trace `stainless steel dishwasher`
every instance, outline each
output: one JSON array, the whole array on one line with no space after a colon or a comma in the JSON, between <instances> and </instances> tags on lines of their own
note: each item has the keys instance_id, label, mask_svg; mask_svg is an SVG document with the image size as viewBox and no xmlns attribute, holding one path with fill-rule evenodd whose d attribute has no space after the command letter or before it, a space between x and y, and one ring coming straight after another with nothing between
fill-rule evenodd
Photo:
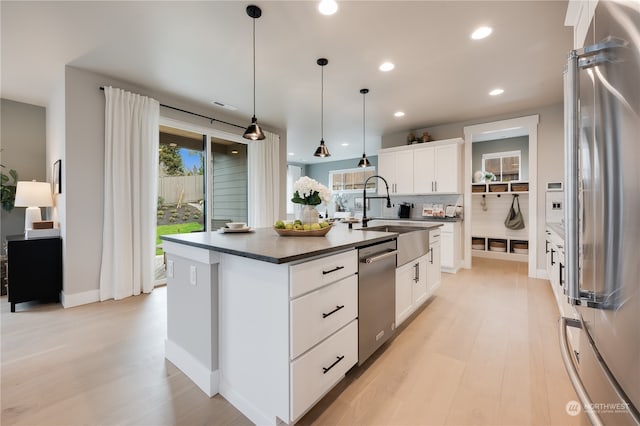
<instances>
[{"instance_id":1,"label":"stainless steel dishwasher","mask_svg":"<svg viewBox=\"0 0 640 426\"><path fill-rule=\"evenodd\" d=\"M396 247L396 239L359 248L358 292L358 365L362 364L386 341L393 335L395 328L395 273L397 252Z\"/></svg>"}]
</instances>

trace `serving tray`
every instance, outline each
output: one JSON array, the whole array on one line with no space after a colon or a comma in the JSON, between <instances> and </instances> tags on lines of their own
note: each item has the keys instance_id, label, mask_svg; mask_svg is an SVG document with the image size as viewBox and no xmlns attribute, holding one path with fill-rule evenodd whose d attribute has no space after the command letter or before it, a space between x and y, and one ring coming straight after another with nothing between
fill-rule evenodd
<instances>
[{"instance_id":1,"label":"serving tray","mask_svg":"<svg viewBox=\"0 0 640 426\"><path fill-rule=\"evenodd\" d=\"M331 230L332 226L328 226L328 227L317 230L294 230L288 229L272 228L281 236L297 236L301 237L316 236L323 236L327 234Z\"/></svg>"}]
</instances>

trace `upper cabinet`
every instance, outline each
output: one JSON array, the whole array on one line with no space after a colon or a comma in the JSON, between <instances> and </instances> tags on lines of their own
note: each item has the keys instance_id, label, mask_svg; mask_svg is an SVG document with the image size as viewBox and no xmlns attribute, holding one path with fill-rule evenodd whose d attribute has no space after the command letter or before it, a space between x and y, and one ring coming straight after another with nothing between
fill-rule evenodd
<instances>
[{"instance_id":1,"label":"upper cabinet","mask_svg":"<svg viewBox=\"0 0 640 426\"><path fill-rule=\"evenodd\" d=\"M378 151L378 173L388 181L390 193L396 195L428 194L441 193L461 193L460 165L463 140L459 138L385 149ZM379 193L383 194L384 188L379 188Z\"/></svg>"},{"instance_id":2,"label":"upper cabinet","mask_svg":"<svg viewBox=\"0 0 640 426\"><path fill-rule=\"evenodd\" d=\"M388 182L390 194L403 195L414 193L413 187L414 177L414 171L413 152L409 150L405 150L385 152L385 150L378 151L378 174L384 178ZM386 190L382 185L378 185L378 192L383 195L386 195Z\"/></svg>"}]
</instances>

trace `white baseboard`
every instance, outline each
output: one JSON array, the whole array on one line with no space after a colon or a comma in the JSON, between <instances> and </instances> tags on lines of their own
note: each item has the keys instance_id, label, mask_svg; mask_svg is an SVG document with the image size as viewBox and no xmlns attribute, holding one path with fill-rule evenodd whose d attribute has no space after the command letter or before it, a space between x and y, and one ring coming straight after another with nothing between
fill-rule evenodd
<instances>
[{"instance_id":1,"label":"white baseboard","mask_svg":"<svg viewBox=\"0 0 640 426\"><path fill-rule=\"evenodd\" d=\"M219 370L211 371L195 358L181 347L167 338L165 341L165 358L171 362L196 384L207 396L212 397L219 392Z\"/></svg>"},{"instance_id":2,"label":"white baseboard","mask_svg":"<svg viewBox=\"0 0 640 426\"><path fill-rule=\"evenodd\" d=\"M276 424L276 419L267 417L261 410L259 410L256 406L252 404L245 398L234 390L224 379L220 379L220 394L230 403L246 416L249 420L257 425L269 425Z\"/></svg>"},{"instance_id":3,"label":"white baseboard","mask_svg":"<svg viewBox=\"0 0 640 426\"><path fill-rule=\"evenodd\" d=\"M66 294L63 290L61 293L61 302L64 308L69 308L77 306L96 302L100 302L100 293L99 289L78 293Z\"/></svg>"},{"instance_id":4,"label":"white baseboard","mask_svg":"<svg viewBox=\"0 0 640 426\"><path fill-rule=\"evenodd\" d=\"M549 277L548 273L546 269L537 269L536 274L536 278L540 279L549 280Z\"/></svg>"}]
</instances>

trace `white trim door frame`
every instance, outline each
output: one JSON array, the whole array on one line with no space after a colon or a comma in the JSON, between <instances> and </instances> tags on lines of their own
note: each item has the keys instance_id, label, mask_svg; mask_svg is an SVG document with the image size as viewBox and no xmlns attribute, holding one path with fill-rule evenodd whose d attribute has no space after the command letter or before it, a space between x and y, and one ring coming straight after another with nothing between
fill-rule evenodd
<instances>
[{"instance_id":1,"label":"white trim door frame","mask_svg":"<svg viewBox=\"0 0 640 426\"><path fill-rule=\"evenodd\" d=\"M527 130L529 138L529 196L528 245L528 276L534 278L538 277L537 270L537 193L538 189L537 180L537 139L539 119L539 114L529 116L474 125L464 127L465 142L464 191L464 255L463 264L465 268L470 269L472 264L471 245L472 197L471 187L473 170L472 169L472 146L473 140L483 134L493 133L498 137L501 131L512 131L519 128L523 129L523 135Z\"/></svg>"}]
</instances>

